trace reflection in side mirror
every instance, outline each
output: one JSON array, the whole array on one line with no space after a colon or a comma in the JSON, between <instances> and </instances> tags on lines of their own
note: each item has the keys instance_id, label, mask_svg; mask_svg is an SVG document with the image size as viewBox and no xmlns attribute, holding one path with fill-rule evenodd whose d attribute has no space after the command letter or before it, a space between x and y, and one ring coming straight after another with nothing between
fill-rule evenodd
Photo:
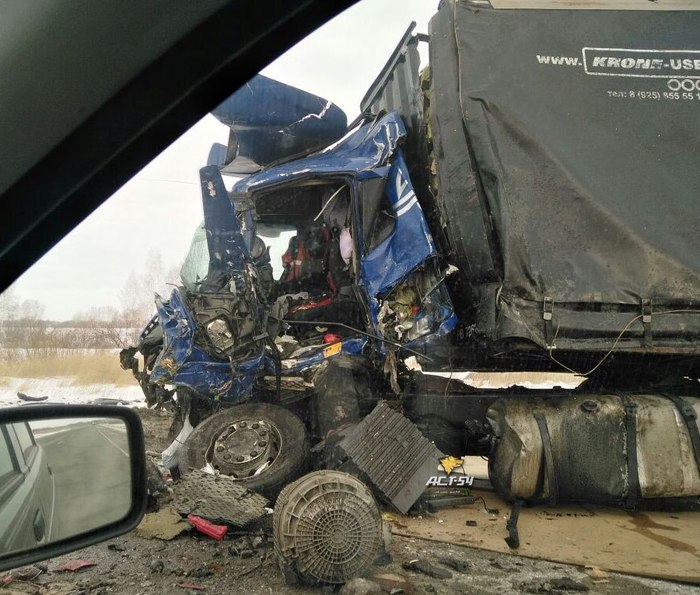
<instances>
[{"instance_id":1,"label":"reflection in side mirror","mask_svg":"<svg viewBox=\"0 0 700 595\"><path fill-rule=\"evenodd\" d=\"M145 502L143 480L143 441L140 423L134 412L114 407L51 407L55 415L47 415L48 407L36 406L10 410L0 410L0 542L0 568L28 562L66 552L129 530L141 519ZM92 415L82 415L89 410Z\"/></svg>"}]
</instances>

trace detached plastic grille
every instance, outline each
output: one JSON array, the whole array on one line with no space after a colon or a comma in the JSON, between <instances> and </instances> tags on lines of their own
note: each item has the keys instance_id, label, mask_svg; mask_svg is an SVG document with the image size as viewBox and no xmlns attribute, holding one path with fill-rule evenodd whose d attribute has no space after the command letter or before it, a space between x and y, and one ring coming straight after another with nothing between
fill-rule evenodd
<instances>
[{"instance_id":1,"label":"detached plastic grille","mask_svg":"<svg viewBox=\"0 0 700 595\"><path fill-rule=\"evenodd\" d=\"M319 471L308 475L286 487L278 498L274 513L274 527L275 549L285 577L289 578L290 572L304 582L312 584L321 583L341 584L365 572L379 553L382 537L381 520L377 506L369 489L360 481L346 473L331 471Z\"/></svg>"},{"instance_id":2,"label":"detached plastic grille","mask_svg":"<svg viewBox=\"0 0 700 595\"><path fill-rule=\"evenodd\" d=\"M264 497L250 491L241 484L226 476L216 476L200 471L195 471L186 475L173 486L173 503L179 512L186 515L191 513L214 522L224 522L238 527L242 527L265 516L268 502Z\"/></svg>"},{"instance_id":3,"label":"detached plastic grille","mask_svg":"<svg viewBox=\"0 0 700 595\"><path fill-rule=\"evenodd\" d=\"M405 515L425 490L428 479L437 472L438 460L444 455L420 431L414 424L401 414L391 408L385 401L381 401L374 410L352 429L346 435L337 446L337 459L343 461L341 468L361 477L378 490L380 497Z\"/></svg>"}]
</instances>

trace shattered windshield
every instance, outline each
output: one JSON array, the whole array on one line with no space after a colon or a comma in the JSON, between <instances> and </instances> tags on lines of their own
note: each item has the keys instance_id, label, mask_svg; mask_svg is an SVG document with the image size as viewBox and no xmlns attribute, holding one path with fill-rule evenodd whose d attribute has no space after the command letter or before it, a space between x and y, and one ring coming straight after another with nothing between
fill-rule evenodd
<instances>
[{"instance_id":1,"label":"shattered windshield","mask_svg":"<svg viewBox=\"0 0 700 595\"><path fill-rule=\"evenodd\" d=\"M194 292L198 290L200 285L207 275L209 264L209 254L204 223L202 222L197 228L192 239L189 250L180 271L180 277L183 285L188 292Z\"/></svg>"}]
</instances>

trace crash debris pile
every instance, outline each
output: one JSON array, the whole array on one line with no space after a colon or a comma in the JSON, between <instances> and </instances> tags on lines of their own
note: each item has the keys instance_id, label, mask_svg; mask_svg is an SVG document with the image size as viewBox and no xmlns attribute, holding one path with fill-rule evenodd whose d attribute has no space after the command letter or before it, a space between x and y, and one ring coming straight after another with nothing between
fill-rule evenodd
<instances>
[{"instance_id":1,"label":"crash debris pile","mask_svg":"<svg viewBox=\"0 0 700 595\"><path fill-rule=\"evenodd\" d=\"M264 505L238 488L275 500L275 541L282 569L300 581L338 583L358 574L377 552L376 499L402 513L475 502L458 455L488 456L493 487L515 505L507 526L509 545L518 546L517 519L522 503L588 500L636 505L641 500L700 496L700 342L700 272L696 210L699 169L691 157L698 135L673 133L698 122L691 102L667 96L652 115L644 102L611 97L608 77L590 77L586 68L550 68L549 56L532 57L545 40L562 55L574 56L602 31L620 47L644 47L650 30L657 51L698 52L686 14L654 10L655 28L643 10L617 15L578 10L576 32L558 33L573 16L566 11L506 10L454 0L445 0L431 21L429 38L408 31L361 102L361 117L346 131L344 114L329 101L259 76L213 112L231 131L229 147L216 147L199 176L204 224L197 230L178 285L167 299L156 297L156 315L140 335L138 347L122 350L121 363L141 384L149 406L174 408L175 420L163 461L181 480L178 510L233 524L246 521L249 505L259 512ZM539 374L538 380L475 383L472 374ZM429 42L431 66L420 74L418 42ZM227 190L223 174L248 173ZM610 64L599 74L629 76ZM513 75L494 78L494 63ZM287 251L272 258L272 241ZM523 35L509 44L514 25ZM221 490L225 475L236 489ZM221 531L198 523L214 536Z\"/></svg>"},{"instance_id":2,"label":"crash debris pile","mask_svg":"<svg viewBox=\"0 0 700 595\"><path fill-rule=\"evenodd\" d=\"M228 476L208 473L201 471L195 471L167 484L161 479L157 490L153 491L150 486L155 484L154 479L149 479L149 510L136 531L143 537L170 540L193 527L201 533L220 540L233 528L238 529L256 525L269 514L268 500L262 496L251 491ZM169 474L166 469L157 473ZM149 468L157 468L149 461Z\"/></svg>"}]
</instances>

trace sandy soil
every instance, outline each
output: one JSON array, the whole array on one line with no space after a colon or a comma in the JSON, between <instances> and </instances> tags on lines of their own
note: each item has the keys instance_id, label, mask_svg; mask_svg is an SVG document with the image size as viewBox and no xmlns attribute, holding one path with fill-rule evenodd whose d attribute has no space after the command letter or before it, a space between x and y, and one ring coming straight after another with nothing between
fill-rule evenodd
<instances>
[{"instance_id":1,"label":"sandy soil","mask_svg":"<svg viewBox=\"0 0 700 595\"><path fill-rule=\"evenodd\" d=\"M233 554L231 547L237 543L229 539L218 542L189 530L170 542L146 539L132 532L119 538L41 563L42 573L28 581L14 580L6 584L0 583L0 590L7 592L61 595L70 593L101 594L114 593L141 594L212 593L266 593L299 594L336 592L331 588L286 587L283 582L272 553L269 527L262 526L263 533L268 536L253 552L253 556L245 559ZM582 568L446 544L393 536L386 565L369 568L367 576L392 574L402 577L408 590L414 593L468 593L504 595L518 593L572 593L578 591L615 595L700 593L699 587L613 574L594 578ZM170 424L169 414L140 409L146 437L147 451L155 456L165 445L165 435ZM403 565L415 559L427 560L452 576L444 578L433 578L419 572L404 570ZM68 560L90 560L96 564L75 572L59 571L58 567ZM231 539L247 539L239 536Z\"/></svg>"}]
</instances>

